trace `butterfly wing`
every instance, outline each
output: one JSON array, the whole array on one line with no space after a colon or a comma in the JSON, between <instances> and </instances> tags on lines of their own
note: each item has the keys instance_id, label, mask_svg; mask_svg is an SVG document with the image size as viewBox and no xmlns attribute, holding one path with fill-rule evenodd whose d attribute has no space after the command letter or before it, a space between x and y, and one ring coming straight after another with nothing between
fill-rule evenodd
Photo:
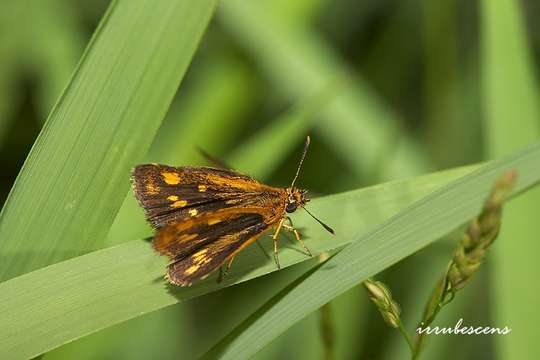
<instances>
[{"instance_id":1,"label":"butterfly wing","mask_svg":"<svg viewBox=\"0 0 540 360\"><path fill-rule=\"evenodd\" d=\"M236 209L222 209L213 213L209 213L175 224L165 227L158 231L154 240L153 245L156 251L169 257L172 261L168 268L167 277L171 283L183 286L188 285L199 279L203 278L218 268L228 259L253 242L271 225L267 221L271 215L267 210L260 208L245 208L240 211Z\"/></svg>"},{"instance_id":2,"label":"butterfly wing","mask_svg":"<svg viewBox=\"0 0 540 360\"><path fill-rule=\"evenodd\" d=\"M205 167L173 167L156 164L137 165L132 172L132 184L136 198L145 211L148 221L157 229L180 222L207 212L214 212L221 209L237 207L259 206L262 200L281 201L282 194L279 189L264 185L247 176L231 170Z\"/></svg>"}]
</instances>

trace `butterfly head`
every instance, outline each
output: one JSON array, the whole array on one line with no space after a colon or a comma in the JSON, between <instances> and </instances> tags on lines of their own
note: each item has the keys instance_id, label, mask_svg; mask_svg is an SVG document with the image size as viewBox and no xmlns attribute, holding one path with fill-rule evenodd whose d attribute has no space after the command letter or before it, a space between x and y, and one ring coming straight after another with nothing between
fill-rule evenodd
<instances>
[{"instance_id":1,"label":"butterfly head","mask_svg":"<svg viewBox=\"0 0 540 360\"><path fill-rule=\"evenodd\" d=\"M285 209L287 213L291 213L295 212L297 208L303 207L306 203L310 201L306 194L308 190L299 189L295 187L288 187L287 190L287 203Z\"/></svg>"}]
</instances>

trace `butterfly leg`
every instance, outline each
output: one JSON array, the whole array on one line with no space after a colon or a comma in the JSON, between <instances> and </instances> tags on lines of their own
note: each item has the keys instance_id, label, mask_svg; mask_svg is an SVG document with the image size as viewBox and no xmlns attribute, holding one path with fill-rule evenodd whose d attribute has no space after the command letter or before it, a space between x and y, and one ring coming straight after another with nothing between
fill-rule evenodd
<instances>
[{"instance_id":1,"label":"butterfly leg","mask_svg":"<svg viewBox=\"0 0 540 360\"><path fill-rule=\"evenodd\" d=\"M278 236L283 226L283 221L284 223L285 218L282 218L279 222L276 228L276 230L272 237L274 246L274 258L277 265L277 268L280 269L280 265L278 255Z\"/></svg>"},{"instance_id":2,"label":"butterfly leg","mask_svg":"<svg viewBox=\"0 0 540 360\"><path fill-rule=\"evenodd\" d=\"M288 221L290 225L284 224L283 225L284 228L289 231L293 232L297 241L298 241L309 256L313 256L312 255L311 251L307 247L301 238L300 233L295 229L292 221L290 217L287 216L286 218Z\"/></svg>"},{"instance_id":3,"label":"butterfly leg","mask_svg":"<svg viewBox=\"0 0 540 360\"><path fill-rule=\"evenodd\" d=\"M232 264L235 258L235 256L233 256L228 260L225 271L225 275L228 275L230 271Z\"/></svg>"},{"instance_id":4,"label":"butterfly leg","mask_svg":"<svg viewBox=\"0 0 540 360\"><path fill-rule=\"evenodd\" d=\"M228 276L235 256L233 256L226 261L226 265L221 265L219 268L219 273L217 281L218 284L222 282L225 277Z\"/></svg>"}]
</instances>

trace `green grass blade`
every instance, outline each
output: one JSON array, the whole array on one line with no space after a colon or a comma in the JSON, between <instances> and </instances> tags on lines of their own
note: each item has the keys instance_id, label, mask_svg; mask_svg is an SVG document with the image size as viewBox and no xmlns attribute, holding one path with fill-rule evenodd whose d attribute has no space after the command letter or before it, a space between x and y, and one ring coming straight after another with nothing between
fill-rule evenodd
<instances>
[{"instance_id":1,"label":"green grass blade","mask_svg":"<svg viewBox=\"0 0 540 360\"><path fill-rule=\"evenodd\" d=\"M483 81L483 107L486 115L485 120L488 125L485 130L489 144L490 156L500 156L506 154L527 143L537 140L540 132L540 106L538 102L540 95L538 87L535 81L537 75L534 66L532 55L533 50L528 48L525 30L525 22L522 18L519 2L511 0L503 0L496 2L486 0L482 2L483 18Z\"/></svg>"},{"instance_id":2,"label":"green grass blade","mask_svg":"<svg viewBox=\"0 0 540 360\"><path fill-rule=\"evenodd\" d=\"M26 272L91 250L100 246L128 189L130 168L144 155L173 97L215 6L216 1L195 1L181 0L169 2L118 0L113 3L101 23L68 87L53 110L34 146L13 188L0 216L0 233L1 245L0 278L7 279Z\"/></svg>"},{"instance_id":3,"label":"green grass blade","mask_svg":"<svg viewBox=\"0 0 540 360\"><path fill-rule=\"evenodd\" d=\"M165 286L162 279L166 260L153 252L149 244L143 241L132 241L117 246L101 250L37 270L0 284L0 323L4 326L0 334L0 358L10 357L25 358L34 356L90 333L195 296L275 271L275 264L255 246L246 249L236 261L231 274L224 283L216 284L213 278L187 289L179 288L172 291ZM306 242L314 254L334 249L344 245L360 234L365 233L406 206L452 180L472 171L470 166L407 180L394 182L314 200L310 205L311 209L339 230L338 235L333 239L304 213L294 217L299 228L308 228ZM279 259L284 267L309 259L295 248L284 243ZM271 242L262 242L270 254Z\"/></svg>"},{"instance_id":4,"label":"green grass blade","mask_svg":"<svg viewBox=\"0 0 540 360\"><path fill-rule=\"evenodd\" d=\"M540 113L538 84L534 81L538 76L532 57L533 49L527 44L526 21L522 15L523 3L511 0L494 1L484 0L482 4L482 36L483 102L485 115L485 134L488 156L495 157L506 154L524 144L534 141L540 137ZM504 225L493 253L492 282L493 307L492 312L494 324L499 327L509 326L514 336L495 337L496 352L501 359L513 358L518 359L540 353L540 344L537 340L537 326L540 322L540 313L536 311L540 294L540 284L537 279L538 267L538 255L540 251L538 214L540 210L540 189L535 189L528 195L508 205L504 215Z\"/></svg>"},{"instance_id":5,"label":"green grass blade","mask_svg":"<svg viewBox=\"0 0 540 360\"><path fill-rule=\"evenodd\" d=\"M211 356L218 354L223 359L249 358L293 324L343 292L418 250L448 233L474 216L481 207L496 178L504 171L511 168L517 170L519 179L514 192L520 192L540 181L540 142L537 143L510 156L484 166L478 170L455 181L412 205L365 235L355 236L355 241L325 263L321 267L274 298L255 313L212 350Z\"/></svg>"}]
</instances>

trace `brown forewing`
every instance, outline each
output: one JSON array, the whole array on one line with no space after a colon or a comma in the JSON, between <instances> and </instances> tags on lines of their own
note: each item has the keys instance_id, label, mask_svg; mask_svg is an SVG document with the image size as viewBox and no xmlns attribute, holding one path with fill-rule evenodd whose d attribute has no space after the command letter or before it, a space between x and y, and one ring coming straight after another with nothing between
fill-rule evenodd
<instances>
[{"instance_id":1,"label":"brown forewing","mask_svg":"<svg viewBox=\"0 0 540 360\"><path fill-rule=\"evenodd\" d=\"M187 285L198 279L203 278L256 239L266 230L283 216L287 196L285 190L264 185L249 177L234 171L204 167L173 167L156 164L148 164L135 167L132 174L133 187L136 198L145 211L148 220L158 230L153 242L155 250L171 259L167 275L172 284Z\"/></svg>"},{"instance_id":2,"label":"brown forewing","mask_svg":"<svg viewBox=\"0 0 540 360\"><path fill-rule=\"evenodd\" d=\"M132 172L132 180L133 188L136 198L143 209L149 222L157 229L222 209L233 208L256 207L272 210L276 215L274 221L282 214L285 202L285 190L268 186L260 183L250 177L231 170L219 169L204 167L173 167L156 164L146 164L135 167Z\"/></svg>"}]
</instances>

